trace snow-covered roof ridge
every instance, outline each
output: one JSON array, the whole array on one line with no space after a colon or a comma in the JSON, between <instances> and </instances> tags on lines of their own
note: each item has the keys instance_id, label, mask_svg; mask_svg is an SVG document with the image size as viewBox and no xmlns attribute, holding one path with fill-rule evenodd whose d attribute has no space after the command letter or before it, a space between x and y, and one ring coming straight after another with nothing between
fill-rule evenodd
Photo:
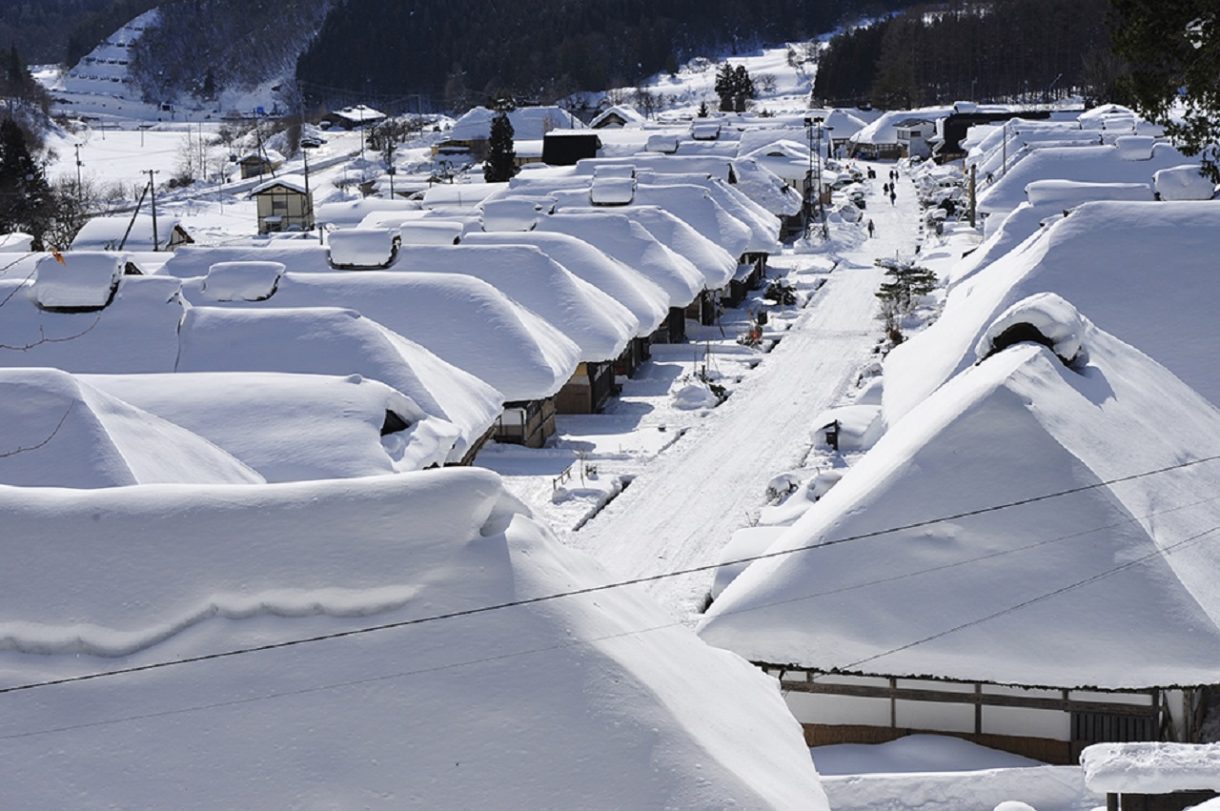
<instances>
[{"instance_id":1,"label":"snow-covered roof ridge","mask_svg":"<svg viewBox=\"0 0 1220 811\"><path fill-rule=\"evenodd\" d=\"M1220 403L1220 374L1213 362L1215 342L1209 301L1220 292L1220 275L1215 274L1216 234L1220 232L1220 207L1210 202L1154 202L1100 201L1085 203L1006 254L951 288L939 320L895 349L885 359L885 418L892 424L938 386L975 361L974 348L985 330L1003 310L1034 293L1056 293L1071 302L1097 324L1147 353L1211 401Z\"/></svg>"},{"instance_id":2,"label":"snow-covered roof ridge","mask_svg":"<svg viewBox=\"0 0 1220 811\"><path fill-rule=\"evenodd\" d=\"M1220 573L1220 505L1212 498L1220 485L1220 463L1180 464L1220 452L1220 411L1148 356L1082 320L1088 365L1073 369L1034 339L1016 343L962 372L905 416L768 551L801 550L752 564L711 607L700 631L705 638L754 660L895 676L917 675L1049 687L1141 688L1214 683L1220 672L1220 597L1210 585ZM859 537L858 541L821 547L829 540Z\"/></svg>"},{"instance_id":3,"label":"snow-covered roof ridge","mask_svg":"<svg viewBox=\"0 0 1220 811\"><path fill-rule=\"evenodd\" d=\"M309 193L305 179L303 175L289 174L283 174L264 181L256 185L250 190L249 195L253 196L277 187L282 187L303 194Z\"/></svg>"},{"instance_id":4,"label":"snow-covered roof ridge","mask_svg":"<svg viewBox=\"0 0 1220 811\"><path fill-rule=\"evenodd\" d=\"M380 381L349 375L345 377L271 372L164 373L160 374L81 376L86 383L198 434L253 468L269 481L311 480L373 475L414 470L445 464L461 438L461 429L420 407L415 401Z\"/></svg>"},{"instance_id":5,"label":"snow-covered roof ridge","mask_svg":"<svg viewBox=\"0 0 1220 811\"><path fill-rule=\"evenodd\" d=\"M326 801L343 806L366 804L372 795L430 807L582 807L591 799L631 807L798 807L826 811L827 804L797 724L788 714L774 682L735 656L705 645L638 593L626 589L535 603L535 598L607 581L608 574L532 520L489 471L467 468L355 479L251 486L140 486L92 492L0 487L8 565L0 573L6 608L0 612L10 681L34 681L277 643L381 624L399 624L391 629L74 684L50 702L32 690L7 703L7 721L15 733L75 726L71 735L9 737L0 742L6 800L27 807L63 807L86 792L101 804L131 807L258 807ZM417 620L512 601L528 601L522 608L421 623ZM457 768L462 779L434 779Z\"/></svg>"},{"instance_id":6,"label":"snow-covered roof ridge","mask_svg":"<svg viewBox=\"0 0 1220 811\"><path fill-rule=\"evenodd\" d=\"M264 480L258 473L202 437L99 390L65 371L43 368L0 368L0 484L28 486L93 488L168 482L212 484L260 483Z\"/></svg>"},{"instance_id":7,"label":"snow-covered roof ridge","mask_svg":"<svg viewBox=\"0 0 1220 811\"><path fill-rule=\"evenodd\" d=\"M1220 792L1220 743L1200 744L1159 742L1155 743L1101 743L1086 747L1079 756L1087 787L1095 793L1165 794L1181 791L1211 790Z\"/></svg>"},{"instance_id":8,"label":"snow-covered roof ridge","mask_svg":"<svg viewBox=\"0 0 1220 811\"><path fill-rule=\"evenodd\" d=\"M464 244L455 246L418 245L402 247L395 270L467 275L483 280L547 321L579 346L582 361L594 362L615 359L639 330L639 320L610 296L573 274L537 247L526 245L483 246Z\"/></svg>"}]
</instances>

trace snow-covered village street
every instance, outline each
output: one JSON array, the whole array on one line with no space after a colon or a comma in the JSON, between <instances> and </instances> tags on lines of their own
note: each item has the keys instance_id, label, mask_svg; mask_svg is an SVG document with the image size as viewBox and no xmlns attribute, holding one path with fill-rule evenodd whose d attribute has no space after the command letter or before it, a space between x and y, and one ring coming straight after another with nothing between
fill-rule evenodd
<instances>
[{"instance_id":1,"label":"snow-covered village street","mask_svg":"<svg viewBox=\"0 0 1220 811\"><path fill-rule=\"evenodd\" d=\"M0 0L0 567L0 809L777 809L781 811L1220 811L1220 273L1220 12L1200 0L972 0L944 5L906 0L484 3L477 0L43 0Z\"/></svg>"}]
</instances>

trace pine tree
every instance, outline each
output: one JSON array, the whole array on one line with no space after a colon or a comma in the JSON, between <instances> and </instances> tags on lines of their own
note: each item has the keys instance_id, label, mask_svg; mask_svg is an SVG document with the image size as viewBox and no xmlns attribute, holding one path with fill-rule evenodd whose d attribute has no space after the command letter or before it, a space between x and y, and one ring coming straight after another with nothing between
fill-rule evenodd
<instances>
[{"instance_id":1,"label":"pine tree","mask_svg":"<svg viewBox=\"0 0 1220 811\"><path fill-rule=\"evenodd\" d=\"M53 196L42 168L30 154L25 135L20 126L11 117L0 120L0 233L20 231L32 234L40 243L49 226L53 207Z\"/></svg>"},{"instance_id":2,"label":"pine tree","mask_svg":"<svg viewBox=\"0 0 1220 811\"><path fill-rule=\"evenodd\" d=\"M505 106L500 106L491 123L488 154L484 164L484 177L487 182L506 182L518 172L515 164L514 131Z\"/></svg>"},{"instance_id":3,"label":"pine tree","mask_svg":"<svg viewBox=\"0 0 1220 811\"><path fill-rule=\"evenodd\" d=\"M697 113L697 117L702 118L707 118L709 115L709 110L706 101L702 101L698 109Z\"/></svg>"},{"instance_id":4,"label":"pine tree","mask_svg":"<svg viewBox=\"0 0 1220 811\"><path fill-rule=\"evenodd\" d=\"M753 81L744 65L738 65L733 72L732 80L733 108L734 112L745 112L748 100L756 97L756 90Z\"/></svg>"},{"instance_id":5,"label":"pine tree","mask_svg":"<svg viewBox=\"0 0 1220 811\"><path fill-rule=\"evenodd\" d=\"M734 69L729 63L723 63L717 71L714 88L719 98L719 111L724 112L731 112L734 108L734 98L736 85Z\"/></svg>"}]
</instances>

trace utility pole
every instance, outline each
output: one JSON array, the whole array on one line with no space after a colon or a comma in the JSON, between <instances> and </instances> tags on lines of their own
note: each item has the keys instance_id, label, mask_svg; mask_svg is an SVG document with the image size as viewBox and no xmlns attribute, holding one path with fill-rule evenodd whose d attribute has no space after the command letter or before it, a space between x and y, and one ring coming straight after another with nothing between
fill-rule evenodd
<instances>
[{"instance_id":1,"label":"utility pole","mask_svg":"<svg viewBox=\"0 0 1220 811\"><path fill-rule=\"evenodd\" d=\"M146 171L150 178L149 185L151 196L151 209L153 236L153 250L155 253L158 249L159 241L157 225L157 219L155 193L155 176L159 171L150 169Z\"/></svg>"},{"instance_id":2,"label":"utility pole","mask_svg":"<svg viewBox=\"0 0 1220 811\"><path fill-rule=\"evenodd\" d=\"M977 197L976 193L977 171L977 164L971 164L968 185L969 215L969 221L972 228L976 228L976 207Z\"/></svg>"},{"instance_id":3,"label":"utility pole","mask_svg":"<svg viewBox=\"0 0 1220 811\"><path fill-rule=\"evenodd\" d=\"M806 240L810 236L813 217L814 169L813 118L805 118L804 121L807 131L808 168L806 178L807 187L806 191L805 210L806 222L805 226Z\"/></svg>"},{"instance_id":4,"label":"utility pole","mask_svg":"<svg viewBox=\"0 0 1220 811\"><path fill-rule=\"evenodd\" d=\"M75 154L76 172L77 177L76 182L78 202L82 200L83 196L81 170L82 166L82 162L80 159L80 144L78 143L74 145Z\"/></svg>"}]
</instances>

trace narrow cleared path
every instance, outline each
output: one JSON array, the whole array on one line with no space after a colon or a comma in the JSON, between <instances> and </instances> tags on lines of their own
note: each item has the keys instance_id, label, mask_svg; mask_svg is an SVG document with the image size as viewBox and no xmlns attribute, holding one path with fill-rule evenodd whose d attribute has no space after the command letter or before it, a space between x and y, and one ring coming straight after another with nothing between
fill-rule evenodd
<instances>
[{"instance_id":1,"label":"narrow cleared path","mask_svg":"<svg viewBox=\"0 0 1220 811\"><path fill-rule=\"evenodd\" d=\"M818 413L841 402L854 383L860 369L874 358L872 350L880 334L875 294L883 272L871 265L877 256L911 255L915 244L918 212L913 184L900 178L896 206L880 192L891 165L874 165L879 178L871 182L865 215L875 222L876 238L832 248L831 252L843 261L777 346L722 406L647 466L626 491L593 520L564 540L594 555L615 575L634 578L714 562L734 531L748 524L749 516L762 505L767 483L776 475L801 465L808 449L810 433ZM655 597L678 617L688 617L700 607L713 578L708 572L658 581L649 587Z\"/></svg>"}]
</instances>

